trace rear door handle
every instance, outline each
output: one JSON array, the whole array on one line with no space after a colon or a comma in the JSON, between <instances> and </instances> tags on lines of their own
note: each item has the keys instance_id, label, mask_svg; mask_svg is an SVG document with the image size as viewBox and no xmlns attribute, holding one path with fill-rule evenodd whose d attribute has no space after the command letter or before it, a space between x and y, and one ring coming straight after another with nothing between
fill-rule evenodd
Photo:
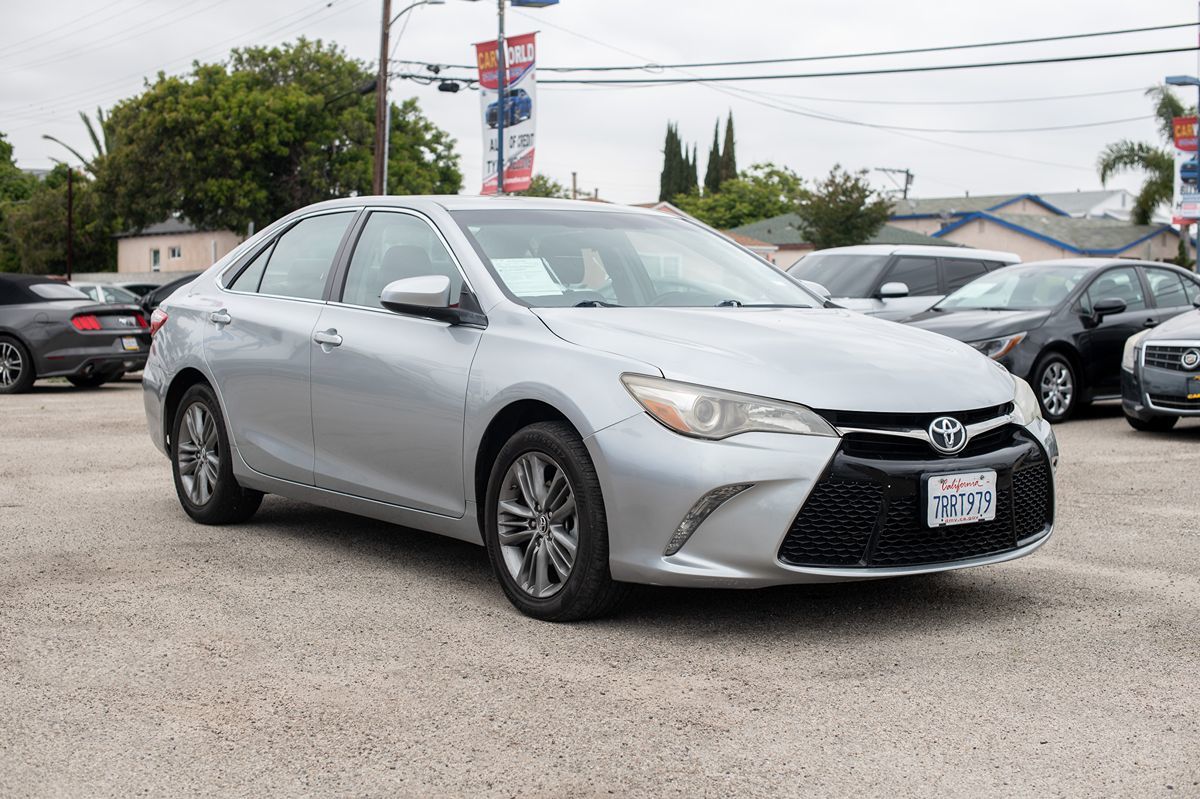
<instances>
[{"instance_id":1,"label":"rear door handle","mask_svg":"<svg viewBox=\"0 0 1200 799\"><path fill-rule=\"evenodd\" d=\"M223 309L221 310L210 313L209 318L211 322L219 326L224 325L229 325L232 321L232 317Z\"/></svg>"},{"instance_id":2,"label":"rear door handle","mask_svg":"<svg viewBox=\"0 0 1200 799\"><path fill-rule=\"evenodd\" d=\"M318 331L313 334L313 341L323 346L323 348L336 347L341 345L343 341L342 337L338 335L336 329L331 329L323 331Z\"/></svg>"}]
</instances>

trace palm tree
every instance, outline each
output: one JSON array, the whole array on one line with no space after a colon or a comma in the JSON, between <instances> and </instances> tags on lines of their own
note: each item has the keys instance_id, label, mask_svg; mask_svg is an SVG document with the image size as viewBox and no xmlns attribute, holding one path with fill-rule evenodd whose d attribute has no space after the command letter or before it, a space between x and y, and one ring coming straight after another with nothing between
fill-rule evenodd
<instances>
[{"instance_id":1,"label":"palm tree","mask_svg":"<svg viewBox=\"0 0 1200 799\"><path fill-rule=\"evenodd\" d=\"M1165 86L1156 86L1147 90L1146 95L1154 99L1156 120L1160 134L1167 146L1124 140L1106 145L1098 160L1098 169L1102 185L1114 174L1129 171L1145 172L1145 180L1136 197L1131 218L1136 224L1149 224L1156 209L1172 200L1173 194L1175 164L1173 146L1173 118L1195 112L1188 108Z\"/></svg>"},{"instance_id":2,"label":"palm tree","mask_svg":"<svg viewBox=\"0 0 1200 799\"><path fill-rule=\"evenodd\" d=\"M86 171L95 176L99 162L108 154L110 142L109 131L109 125L102 109L97 106L95 123L85 112L79 112L95 151L95 155L90 159L85 157L72 147L54 136L43 134L42 138L56 143L63 147L81 162Z\"/></svg>"}]
</instances>

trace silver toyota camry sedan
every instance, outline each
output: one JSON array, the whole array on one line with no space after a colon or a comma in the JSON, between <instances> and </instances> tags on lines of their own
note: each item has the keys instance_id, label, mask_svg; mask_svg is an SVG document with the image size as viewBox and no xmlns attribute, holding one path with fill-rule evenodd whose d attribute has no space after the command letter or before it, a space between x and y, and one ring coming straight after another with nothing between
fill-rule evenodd
<instances>
[{"instance_id":1,"label":"silver toyota camry sedan","mask_svg":"<svg viewBox=\"0 0 1200 799\"><path fill-rule=\"evenodd\" d=\"M1052 534L1057 444L1028 385L965 344L939 335L838 309L758 257L701 225L652 211L592 203L510 198L388 197L340 199L299 210L263 230L161 305L152 318L153 344L143 381L150 435L171 461L179 503L199 523L218 524L248 520L267 492L484 544L504 593L521 612L546 620L577 620L610 612L632 584L727 587L890 577L997 563L1029 554Z\"/></svg>"}]
</instances>

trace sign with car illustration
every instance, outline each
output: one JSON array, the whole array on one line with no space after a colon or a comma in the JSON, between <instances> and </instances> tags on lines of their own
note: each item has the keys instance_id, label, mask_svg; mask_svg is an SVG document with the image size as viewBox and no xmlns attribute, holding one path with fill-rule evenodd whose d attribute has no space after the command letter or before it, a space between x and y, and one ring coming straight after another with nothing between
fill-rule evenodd
<instances>
[{"instance_id":1,"label":"sign with car illustration","mask_svg":"<svg viewBox=\"0 0 1200 799\"><path fill-rule=\"evenodd\" d=\"M1174 192L1172 210L1172 223L1177 224L1191 224L1200 218L1200 162L1198 162L1197 137L1197 116L1175 117L1173 121L1173 132L1175 163Z\"/></svg>"},{"instance_id":2,"label":"sign with car illustration","mask_svg":"<svg viewBox=\"0 0 1200 799\"><path fill-rule=\"evenodd\" d=\"M536 80L535 72L536 33L531 33L505 38L505 60L506 66L503 103L499 94L497 41L476 44L481 106L484 154L482 194L495 194L497 190L498 135L502 132L504 139L503 155L505 163L504 188L506 192L528 189L532 177L535 143Z\"/></svg>"}]
</instances>

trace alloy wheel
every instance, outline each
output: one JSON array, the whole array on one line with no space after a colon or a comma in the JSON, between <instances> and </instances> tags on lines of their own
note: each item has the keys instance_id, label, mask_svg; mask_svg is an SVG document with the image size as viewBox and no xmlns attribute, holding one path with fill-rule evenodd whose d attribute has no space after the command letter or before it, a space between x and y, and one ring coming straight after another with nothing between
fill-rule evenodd
<instances>
[{"instance_id":1,"label":"alloy wheel","mask_svg":"<svg viewBox=\"0 0 1200 799\"><path fill-rule=\"evenodd\" d=\"M185 410L184 423L180 426L179 437L176 447L179 472L184 489L191 502L198 506L204 506L212 496L220 471L220 459L219 440L216 421L207 407L202 402L195 402Z\"/></svg>"},{"instance_id":2,"label":"alloy wheel","mask_svg":"<svg viewBox=\"0 0 1200 799\"><path fill-rule=\"evenodd\" d=\"M1048 414L1056 417L1061 416L1069 410L1073 399L1074 389L1072 375L1067 365L1059 360L1048 364L1043 372L1040 384L1040 392L1043 407Z\"/></svg>"},{"instance_id":3,"label":"alloy wheel","mask_svg":"<svg viewBox=\"0 0 1200 799\"><path fill-rule=\"evenodd\" d=\"M0 342L0 386L11 387L20 379L23 367L23 358L17 347L8 342Z\"/></svg>"},{"instance_id":4,"label":"alloy wheel","mask_svg":"<svg viewBox=\"0 0 1200 799\"><path fill-rule=\"evenodd\" d=\"M497 515L499 544L504 561L512 578L523 591L536 598L547 598L560 591L572 572L579 543L578 518L574 492L567 476L561 466L543 453L527 452L512 463L505 476L498 499Z\"/></svg>"}]
</instances>

